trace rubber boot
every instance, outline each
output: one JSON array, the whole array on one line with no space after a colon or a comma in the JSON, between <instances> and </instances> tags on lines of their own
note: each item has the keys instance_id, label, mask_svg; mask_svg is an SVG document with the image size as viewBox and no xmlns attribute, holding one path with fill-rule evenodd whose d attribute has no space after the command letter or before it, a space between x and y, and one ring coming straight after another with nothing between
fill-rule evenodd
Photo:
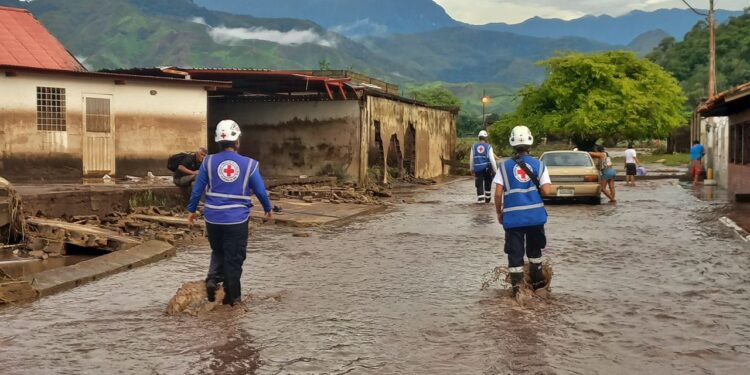
<instances>
[{"instance_id":1,"label":"rubber boot","mask_svg":"<svg viewBox=\"0 0 750 375\"><path fill-rule=\"evenodd\" d=\"M206 287L207 297L209 302L214 302L215 300L216 291L218 287L217 283L214 279L210 279L206 281Z\"/></svg>"},{"instance_id":2,"label":"rubber boot","mask_svg":"<svg viewBox=\"0 0 750 375\"><path fill-rule=\"evenodd\" d=\"M529 263L529 272L532 284L532 288L535 290L543 288L546 286L546 281L543 274L542 267L542 263Z\"/></svg>"},{"instance_id":3,"label":"rubber boot","mask_svg":"<svg viewBox=\"0 0 750 375\"><path fill-rule=\"evenodd\" d=\"M512 290L512 295L514 298L517 297L523 284L524 275L523 272L511 272L510 275Z\"/></svg>"}]
</instances>

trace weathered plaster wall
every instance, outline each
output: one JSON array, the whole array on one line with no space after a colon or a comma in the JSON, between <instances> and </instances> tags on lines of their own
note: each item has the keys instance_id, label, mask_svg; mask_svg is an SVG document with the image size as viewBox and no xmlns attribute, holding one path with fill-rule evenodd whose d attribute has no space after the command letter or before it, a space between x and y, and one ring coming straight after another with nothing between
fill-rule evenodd
<instances>
[{"instance_id":1,"label":"weathered plaster wall","mask_svg":"<svg viewBox=\"0 0 750 375\"><path fill-rule=\"evenodd\" d=\"M360 110L359 101L258 102L244 101L240 99L210 98L209 107L209 135L211 139L209 151L215 151L213 140L215 125L223 119L232 119L240 124L242 131L240 152L259 161L265 177L335 174L345 174L347 178L356 182L359 178Z\"/></svg>"},{"instance_id":2,"label":"weathered plaster wall","mask_svg":"<svg viewBox=\"0 0 750 375\"><path fill-rule=\"evenodd\" d=\"M711 131L707 131L707 126L709 119L705 118L701 120L700 142L706 147L706 154L712 157L706 160L706 168L713 168L714 172L714 178L719 186L726 189L728 186L728 171L729 157L728 159L729 145L728 141L729 133L729 121L728 117L713 117L714 126Z\"/></svg>"},{"instance_id":3,"label":"weathered plaster wall","mask_svg":"<svg viewBox=\"0 0 750 375\"><path fill-rule=\"evenodd\" d=\"M447 167L443 167L441 158L452 159L455 151L456 137L456 128L455 117L451 112L416 105L379 97L367 96L365 110L362 115L362 123L365 128L361 152L363 160L368 160L363 164L361 174L366 176L368 164L378 164L385 165L388 153L394 151L390 149L390 141L394 134L398 140L402 159L407 148L407 130L411 124L416 128L415 147L415 177L428 179L437 177L448 173ZM380 136L382 140L383 153L379 153L379 147L376 143L376 123L380 124ZM384 159L377 162L368 158L380 155Z\"/></svg>"},{"instance_id":4,"label":"weathered plaster wall","mask_svg":"<svg viewBox=\"0 0 750 375\"><path fill-rule=\"evenodd\" d=\"M728 171L729 179L727 188L731 193L746 196L750 196L750 164L739 164L729 163ZM734 114L729 117L730 126L750 123L750 108L744 111Z\"/></svg>"},{"instance_id":5,"label":"weathered plaster wall","mask_svg":"<svg viewBox=\"0 0 750 375\"><path fill-rule=\"evenodd\" d=\"M146 81L127 81L125 85L116 85L112 79L19 72L17 76L7 77L4 71L0 71L0 174L12 180L68 179L82 177L84 144L83 115L83 95L110 95L114 129L115 170L110 173L119 176L127 174L145 175L149 170L156 174L167 174L165 166L168 156L178 151L194 149L205 145L207 100L204 87ZM36 86L66 88L66 132L38 131L36 123ZM150 90L156 90L156 95L151 95Z\"/></svg>"}]
</instances>

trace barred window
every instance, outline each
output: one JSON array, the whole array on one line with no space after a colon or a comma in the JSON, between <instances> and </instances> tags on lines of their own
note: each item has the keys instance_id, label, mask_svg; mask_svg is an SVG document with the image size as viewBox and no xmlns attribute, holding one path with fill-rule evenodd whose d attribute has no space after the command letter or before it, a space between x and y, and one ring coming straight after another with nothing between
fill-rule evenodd
<instances>
[{"instance_id":1,"label":"barred window","mask_svg":"<svg viewBox=\"0 0 750 375\"><path fill-rule=\"evenodd\" d=\"M66 101L65 88L41 87L37 87L37 129L40 131L66 131Z\"/></svg>"}]
</instances>

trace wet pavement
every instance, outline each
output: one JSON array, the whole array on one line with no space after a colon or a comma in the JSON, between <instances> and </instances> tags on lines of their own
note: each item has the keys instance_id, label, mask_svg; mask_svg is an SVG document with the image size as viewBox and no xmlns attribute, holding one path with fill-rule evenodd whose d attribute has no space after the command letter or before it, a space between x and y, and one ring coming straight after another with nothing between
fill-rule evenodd
<instances>
[{"instance_id":1,"label":"wet pavement","mask_svg":"<svg viewBox=\"0 0 750 375\"><path fill-rule=\"evenodd\" d=\"M153 374L497 374L518 373L567 374L616 373L744 373L750 360L750 273L750 248L717 220L731 208L724 200L703 201L674 181L643 181L635 188L618 187L618 205L550 205L548 256L555 266L551 301L526 307L517 306L500 285L485 291L479 290L485 274L504 262L500 232L491 206L472 204L473 183L466 180L444 186L426 188L413 195L414 204L399 204L387 211L337 228L314 230L309 238L292 237L292 232L266 226L255 232L243 277L248 311L222 309L203 317L168 317L162 314L167 302L182 283L202 278L210 255L205 242L187 246L175 258L123 273L29 304L0 309L0 374L91 374L114 373Z\"/></svg>"}]
</instances>

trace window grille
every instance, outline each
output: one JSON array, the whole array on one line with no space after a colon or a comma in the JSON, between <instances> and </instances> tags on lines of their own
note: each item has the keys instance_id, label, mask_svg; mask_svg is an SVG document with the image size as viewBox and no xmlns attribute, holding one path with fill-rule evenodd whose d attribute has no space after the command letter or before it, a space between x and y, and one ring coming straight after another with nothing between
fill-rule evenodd
<instances>
[{"instance_id":1,"label":"window grille","mask_svg":"<svg viewBox=\"0 0 750 375\"><path fill-rule=\"evenodd\" d=\"M65 88L41 87L37 87L37 129L40 131L66 131L66 97Z\"/></svg>"},{"instance_id":2,"label":"window grille","mask_svg":"<svg viewBox=\"0 0 750 375\"><path fill-rule=\"evenodd\" d=\"M86 97L86 132L96 132L109 133L111 129L110 99L98 98Z\"/></svg>"}]
</instances>

